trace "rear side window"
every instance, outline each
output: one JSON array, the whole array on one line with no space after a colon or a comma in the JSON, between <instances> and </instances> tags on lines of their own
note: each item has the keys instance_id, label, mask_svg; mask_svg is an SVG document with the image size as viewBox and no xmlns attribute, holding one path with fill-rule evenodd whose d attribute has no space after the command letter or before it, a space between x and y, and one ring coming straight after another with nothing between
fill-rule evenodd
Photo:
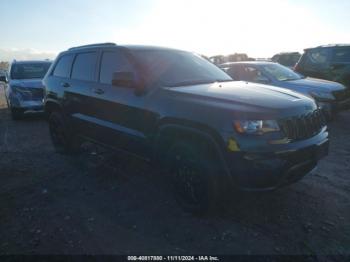
<instances>
[{"instance_id":1,"label":"rear side window","mask_svg":"<svg viewBox=\"0 0 350 262\"><path fill-rule=\"evenodd\" d=\"M69 78L70 74L71 67L74 56L72 55L65 55L61 57L55 67L53 74L55 76L67 78Z\"/></svg>"},{"instance_id":2,"label":"rear side window","mask_svg":"<svg viewBox=\"0 0 350 262\"><path fill-rule=\"evenodd\" d=\"M122 53L118 51L114 51L112 52L104 52L102 57L100 75L100 82L106 84L112 84L112 81L113 73L118 72L132 72L133 70L131 65L128 60L123 53Z\"/></svg>"},{"instance_id":3,"label":"rear side window","mask_svg":"<svg viewBox=\"0 0 350 262\"><path fill-rule=\"evenodd\" d=\"M313 50L308 52L306 56L307 56L305 63L306 66L314 67L317 66L319 67L326 66L328 55L328 54L327 50L323 49L318 49L320 50Z\"/></svg>"},{"instance_id":4,"label":"rear side window","mask_svg":"<svg viewBox=\"0 0 350 262\"><path fill-rule=\"evenodd\" d=\"M72 72L72 79L88 81L93 81L94 79L96 67L97 57L97 53L95 52L91 52L89 53L82 53L77 55L74 62Z\"/></svg>"},{"instance_id":5,"label":"rear side window","mask_svg":"<svg viewBox=\"0 0 350 262\"><path fill-rule=\"evenodd\" d=\"M334 52L332 61L335 62L345 62L350 63L350 48L345 49L345 48L343 49L335 49Z\"/></svg>"}]
</instances>

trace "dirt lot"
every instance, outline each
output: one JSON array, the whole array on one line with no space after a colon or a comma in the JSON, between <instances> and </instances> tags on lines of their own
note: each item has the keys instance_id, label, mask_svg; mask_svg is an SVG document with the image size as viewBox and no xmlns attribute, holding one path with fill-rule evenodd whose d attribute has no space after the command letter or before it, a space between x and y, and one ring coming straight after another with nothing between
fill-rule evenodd
<instances>
[{"instance_id":1,"label":"dirt lot","mask_svg":"<svg viewBox=\"0 0 350 262\"><path fill-rule=\"evenodd\" d=\"M350 254L350 111L340 114L335 122L331 124L331 144L330 155L320 163L317 174L306 177L298 183L272 193L262 194L243 194L233 196L222 213L210 218L197 218L182 212L169 193L166 185L159 175L156 168L138 160L105 152L93 146L88 146L83 154L77 157L66 157L55 153L50 142L47 125L42 117L31 116L22 121L16 122L11 120L4 101L3 88L0 88L0 254L189 254L199 253L214 254Z\"/></svg>"}]
</instances>

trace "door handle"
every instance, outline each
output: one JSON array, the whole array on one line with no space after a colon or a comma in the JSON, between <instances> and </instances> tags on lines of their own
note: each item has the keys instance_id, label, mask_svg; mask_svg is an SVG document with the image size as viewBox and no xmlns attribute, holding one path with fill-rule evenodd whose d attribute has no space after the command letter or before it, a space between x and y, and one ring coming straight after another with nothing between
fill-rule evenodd
<instances>
[{"instance_id":1,"label":"door handle","mask_svg":"<svg viewBox=\"0 0 350 262\"><path fill-rule=\"evenodd\" d=\"M95 93L100 95L105 93L103 89L99 88L97 89L95 89L94 92Z\"/></svg>"},{"instance_id":2,"label":"door handle","mask_svg":"<svg viewBox=\"0 0 350 262\"><path fill-rule=\"evenodd\" d=\"M70 84L66 82L62 82L61 85L62 87L66 88L70 87Z\"/></svg>"}]
</instances>

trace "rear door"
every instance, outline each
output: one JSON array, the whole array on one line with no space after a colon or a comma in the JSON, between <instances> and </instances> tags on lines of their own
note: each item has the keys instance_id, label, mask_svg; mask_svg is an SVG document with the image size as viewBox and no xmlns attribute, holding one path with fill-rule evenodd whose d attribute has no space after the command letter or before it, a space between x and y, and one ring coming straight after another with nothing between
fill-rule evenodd
<instances>
[{"instance_id":1,"label":"rear door","mask_svg":"<svg viewBox=\"0 0 350 262\"><path fill-rule=\"evenodd\" d=\"M71 81L70 77L72 64L74 59L75 55L70 53L71 54L65 54L58 58L57 62L54 67L51 73L48 77L44 78L45 86L47 87L45 96L47 101L51 100L55 101L59 101L63 105L63 109L69 119L71 115L71 108L67 107L69 104L65 97L65 93L67 89L71 85Z\"/></svg>"},{"instance_id":2,"label":"rear door","mask_svg":"<svg viewBox=\"0 0 350 262\"><path fill-rule=\"evenodd\" d=\"M90 137L93 139L97 137L93 123L92 124L88 117L94 114L93 109L94 98L92 95L92 91L96 86L96 82L98 55L99 55L97 51L88 51L86 52L82 52L76 53L71 72L71 78L69 83L63 83L65 90L65 107L69 109L69 113L73 121L74 126L79 133L85 136Z\"/></svg>"}]
</instances>

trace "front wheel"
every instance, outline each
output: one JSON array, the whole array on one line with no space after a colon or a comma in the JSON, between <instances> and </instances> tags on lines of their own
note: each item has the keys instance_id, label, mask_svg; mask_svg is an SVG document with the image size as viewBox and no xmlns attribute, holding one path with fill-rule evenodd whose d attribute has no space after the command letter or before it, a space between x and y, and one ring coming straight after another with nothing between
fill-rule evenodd
<instances>
[{"instance_id":1,"label":"front wheel","mask_svg":"<svg viewBox=\"0 0 350 262\"><path fill-rule=\"evenodd\" d=\"M11 112L11 116L13 120L19 120L23 118L24 113L22 109L16 108L12 108L10 110Z\"/></svg>"},{"instance_id":2,"label":"front wheel","mask_svg":"<svg viewBox=\"0 0 350 262\"><path fill-rule=\"evenodd\" d=\"M213 211L216 207L219 192L218 185L219 168L212 154L208 153L208 149L196 144L181 142L173 144L168 153L167 162L171 178L171 184L174 195L177 201L185 211L200 215Z\"/></svg>"},{"instance_id":3,"label":"front wheel","mask_svg":"<svg viewBox=\"0 0 350 262\"><path fill-rule=\"evenodd\" d=\"M58 112L52 112L49 117L49 128L51 139L55 149L59 153L66 154L79 153L81 149L81 142L79 138L71 132L66 123L62 114Z\"/></svg>"}]
</instances>

